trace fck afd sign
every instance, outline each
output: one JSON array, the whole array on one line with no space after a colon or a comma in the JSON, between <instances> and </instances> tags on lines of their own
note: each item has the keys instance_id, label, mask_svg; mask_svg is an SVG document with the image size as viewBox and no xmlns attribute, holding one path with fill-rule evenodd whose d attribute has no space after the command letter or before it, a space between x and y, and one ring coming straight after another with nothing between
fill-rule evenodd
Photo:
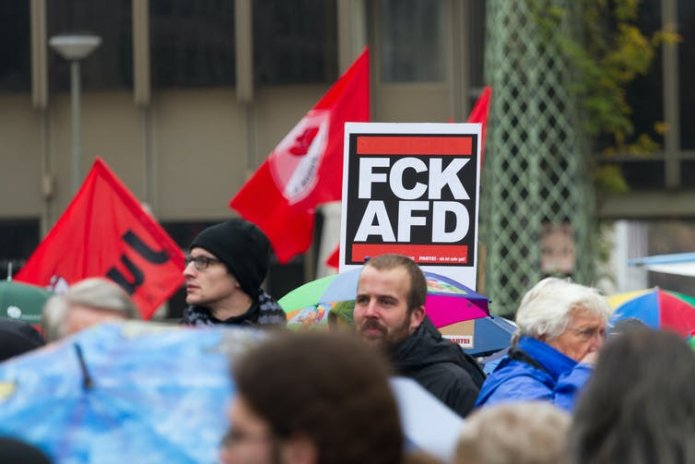
<instances>
[{"instance_id":1,"label":"fck afd sign","mask_svg":"<svg viewBox=\"0 0 695 464\"><path fill-rule=\"evenodd\" d=\"M479 168L480 124L347 123L345 129L342 224L341 237L341 270L361 265L370 257L385 253L396 253L409 256L423 268L452 278L475 290L476 282L480 166Z\"/></svg>"}]
</instances>

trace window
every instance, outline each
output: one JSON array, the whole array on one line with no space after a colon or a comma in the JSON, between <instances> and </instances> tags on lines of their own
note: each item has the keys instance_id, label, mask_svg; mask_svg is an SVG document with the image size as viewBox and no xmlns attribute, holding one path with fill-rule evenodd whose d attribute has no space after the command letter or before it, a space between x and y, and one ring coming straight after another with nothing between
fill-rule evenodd
<instances>
[{"instance_id":1,"label":"window","mask_svg":"<svg viewBox=\"0 0 695 464\"><path fill-rule=\"evenodd\" d=\"M695 3L691 0L679 0L678 5L678 29L682 39L679 45L679 70L680 96L679 100L680 108L680 127L681 137L680 142L682 150L695 150L695 85L692 84L695 80Z\"/></svg>"},{"instance_id":2,"label":"window","mask_svg":"<svg viewBox=\"0 0 695 464\"><path fill-rule=\"evenodd\" d=\"M151 48L151 76L153 88L220 86L233 86L235 82L235 49L234 0L150 0Z\"/></svg>"},{"instance_id":3,"label":"window","mask_svg":"<svg viewBox=\"0 0 695 464\"><path fill-rule=\"evenodd\" d=\"M30 46L30 33L29 26L30 22L29 7L30 2L26 1L6 0L0 0L0 39L1 55L0 66L0 91L24 92L29 91L31 83L30 66L31 51Z\"/></svg>"},{"instance_id":4,"label":"window","mask_svg":"<svg viewBox=\"0 0 695 464\"><path fill-rule=\"evenodd\" d=\"M12 275L16 275L19 270L34 251L39 242L39 221L35 219L11 220L5 219L0 222L0 280L6 280L10 266L12 270Z\"/></svg>"},{"instance_id":5,"label":"window","mask_svg":"<svg viewBox=\"0 0 695 464\"><path fill-rule=\"evenodd\" d=\"M677 47L676 64L664 60L663 46L658 50L651 67L646 75L637 77L628 87L626 93L627 100L632 109L632 121L636 132L628 142L635 142L638 135L647 134L660 146L654 154L640 156L622 157L620 163L623 174L630 188L634 190L652 190L666 187L667 175L673 171L673 178L668 177L673 187L692 188L695 177L695 155L687 150L695 150L695 87L691 84L695 79L695 3L684 0L643 0L640 4L638 25L647 37L659 30L668 30L667 23L673 19L662 16L662 3L667 2L678 7L675 12L681 41L668 47ZM674 101L678 111L678 115L670 116L665 112L665 101ZM663 75L676 76L675 85L664 79ZM680 134L668 129L673 127L678 120L680 127ZM666 146L672 147L666 154Z\"/></svg>"},{"instance_id":6,"label":"window","mask_svg":"<svg viewBox=\"0 0 695 464\"><path fill-rule=\"evenodd\" d=\"M663 68L663 54L660 47L655 54L654 59L648 73L644 76L638 76L627 88L627 100L632 109L632 120L635 130L635 135L647 134L663 148L664 142L663 135L655 132L655 125L664 122L663 104L664 105L662 72ZM662 28L662 19L660 9L660 2L656 0L646 0L641 5L639 15L638 26L647 37Z\"/></svg>"},{"instance_id":7,"label":"window","mask_svg":"<svg viewBox=\"0 0 695 464\"><path fill-rule=\"evenodd\" d=\"M132 88L132 19L131 0L51 0L46 2L47 8L47 21L48 37L69 33L89 33L101 37L101 45L81 62L81 82L84 89L91 90ZM70 87L70 76L69 63L53 50L49 50L48 61L51 90L67 91Z\"/></svg>"},{"instance_id":8,"label":"window","mask_svg":"<svg viewBox=\"0 0 695 464\"><path fill-rule=\"evenodd\" d=\"M378 6L379 27L382 32L380 49L382 82L394 83L399 82L444 82L447 78L447 40L449 30L447 1L441 0L380 0Z\"/></svg>"},{"instance_id":9,"label":"window","mask_svg":"<svg viewBox=\"0 0 695 464\"><path fill-rule=\"evenodd\" d=\"M626 161L622 165L622 173L627 183L631 188L638 189L661 189L665 187L665 167L663 159L656 159L650 160L637 159Z\"/></svg>"},{"instance_id":10,"label":"window","mask_svg":"<svg viewBox=\"0 0 695 464\"><path fill-rule=\"evenodd\" d=\"M337 79L337 21L336 0L254 0L253 8L254 73L256 82L262 84L284 84L324 82L329 83Z\"/></svg>"},{"instance_id":11,"label":"window","mask_svg":"<svg viewBox=\"0 0 695 464\"><path fill-rule=\"evenodd\" d=\"M470 0L468 3L468 16L466 24L468 30L469 66L470 92L468 96L469 109L473 108L485 84L484 77L484 65L486 9L484 0Z\"/></svg>"}]
</instances>

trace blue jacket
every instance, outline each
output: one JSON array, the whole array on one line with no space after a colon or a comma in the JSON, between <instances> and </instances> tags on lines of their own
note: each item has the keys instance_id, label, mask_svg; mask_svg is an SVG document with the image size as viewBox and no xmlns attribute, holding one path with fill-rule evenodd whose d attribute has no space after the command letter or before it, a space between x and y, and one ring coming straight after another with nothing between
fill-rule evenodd
<instances>
[{"instance_id":1,"label":"blue jacket","mask_svg":"<svg viewBox=\"0 0 695 464\"><path fill-rule=\"evenodd\" d=\"M575 361L542 341L525 336L520 338L517 348L531 358L530 362L508 355L503 359L495 370L485 381L476 402L476 407L512 401L541 400L548 401L565 410L572 411L579 392L587 382L593 370L591 366ZM538 368L531 364L537 362Z\"/></svg>"}]
</instances>

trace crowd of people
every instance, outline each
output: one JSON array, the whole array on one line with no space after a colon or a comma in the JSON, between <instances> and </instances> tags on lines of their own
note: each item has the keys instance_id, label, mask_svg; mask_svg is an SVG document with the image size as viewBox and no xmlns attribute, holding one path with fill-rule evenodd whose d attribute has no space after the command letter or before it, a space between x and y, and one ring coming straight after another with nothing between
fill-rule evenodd
<instances>
[{"instance_id":1,"label":"crowd of people","mask_svg":"<svg viewBox=\"0 0 695 464\"><path fill-rule=\"evenodd\" d=\"M238 218L205 229L191 242L184 271L187 308L180 323L190 327L216 325L255 327L273 330L267 340L232 364L235 398L226 412L230 425L220 448L221 463L394 463L438 462L436 458L413 448L404 437L397 403L388 381L391 375L410 377L464 420L453 460L456 464L551 463L695 463L695 421L695 354L679 336L633 324L607 335L610 307L597 290L562 279L545 278L525 294L516 313L517 329L510 347L487 378L478 361L441 336L426 314L427 285L420 267L408 257L388 254L373 257L363 266L356 291L354 310L336 330L297 332L282 330L286 323L284 310L260 287L268 272L269 242L256 226ZM107 279L91 278L72 285L64 295L51 297L43 309L42 335L26 323L0 319L0 353L3 360L62 339L101 322L139 318L139 312L124 290ZM6 437L0 444L0 457L27 452L26 445Z\"/></svg>"}]
</instances>

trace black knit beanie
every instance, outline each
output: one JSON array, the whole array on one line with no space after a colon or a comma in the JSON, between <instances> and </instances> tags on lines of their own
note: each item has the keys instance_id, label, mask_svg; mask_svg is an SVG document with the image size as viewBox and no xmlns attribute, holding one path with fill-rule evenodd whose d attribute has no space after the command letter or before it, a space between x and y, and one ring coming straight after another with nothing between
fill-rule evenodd
<instances>
[{"instance_id":1,"label":"black knit beanie","mask_svg":"<svg viewBox=\"0 0 695 464\"><path fill-rule=\"evenodd\" d=\"M254 298L259 295L261 284L265 278L268 270L270 249L268 240L261 230L253 224L242 219L235 218L205 229L193 240L190 249L197 247L207 250L223 262L238 281L243 291Z\"/></svg>"}]
</instances>

